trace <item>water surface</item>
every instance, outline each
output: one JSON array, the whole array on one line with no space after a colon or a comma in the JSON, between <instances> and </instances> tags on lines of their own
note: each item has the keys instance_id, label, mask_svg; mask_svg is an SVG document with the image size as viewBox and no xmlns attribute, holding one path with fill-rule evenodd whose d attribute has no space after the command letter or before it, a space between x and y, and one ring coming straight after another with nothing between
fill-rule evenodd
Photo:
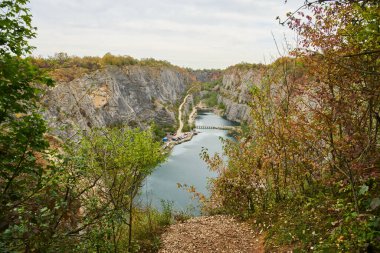
<instances>
[{"instance_id":1,"label":"water surface","mask_svg":"<svg viewBox=\"0 0 380 253\"><path fill-rule=\"evenodd\" d=\"M216 177L216 173L209 170L205 162L201 159L200 154L203 147L208 149L210 154L222 151L222 144L220 138L228 138L227 131L212 129L201 129L199 134L193 137L191 141L183 143L174 147L166 162L156 168L154 172L147 178L143 186L141 200L143 205L149 204L156 208L161 209L161 199L172 202L174 209L180 211L186 211L195 215L199 214L199 204L197 200L192 199L192 195L182 188L178 188L177 184L187 185L195 187L197 191L209 197L207 186L208 178L212 178ZM211 112L199 112L196 121L196 125L216 126L228 126L235 124Z\"/></svg>"}]
</instances>

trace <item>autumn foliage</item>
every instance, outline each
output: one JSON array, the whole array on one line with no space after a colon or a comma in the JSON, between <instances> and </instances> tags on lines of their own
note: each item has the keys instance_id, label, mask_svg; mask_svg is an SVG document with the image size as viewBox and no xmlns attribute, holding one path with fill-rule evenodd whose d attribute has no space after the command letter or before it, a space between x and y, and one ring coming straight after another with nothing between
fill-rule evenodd
<instances>
[{"instance_id":1,"label":"autumn foliage","mask_svg":"<svg viewBox=\"0 0 380 253\"><path fill-rule=\"evenodd\" d=\"M280 59L268 67L260 83L253 84L251 92L252 122L243 137L237 142L226 142L224 150L229 159L226 163L218 155L211 157L206 153L202 154L211 168L219 172L220 177L213 181L209 206L213 212L226 212L246 217L253 217L260 222L258 226L267 230L267 248L271 250L280 245L290 245L297 249L338 252L375 251L380 249L379 215L380 207L379 191L380 161L380 143L379 139L380 115L380 7L379 1L321 1L310 3L306 2L296 13L290 13L283 23L295 31L299 37L298 47L290 53L289 58Z\"/></svg>"},{"instance_id":2,"label":"autumn foliage","mask_svg":"<svg viewBox=\"0 0 380 253\"><path fill-rule=\"evenodd\" d=\"M33 64L44 70L46 70L55 81L64 82L69 82L86 74L111 66L124 67L139 66L159 68L166 67L173 67L178 68L166 61L158 60L151 58L146 58L139 60L127 55L114 55L110 53L107 53L101 57L93 56L86 56L82 57L74 56L70 56L66 53L61 52L49 57L32 57L31 60Z\"/></svg>"}]
</instances>

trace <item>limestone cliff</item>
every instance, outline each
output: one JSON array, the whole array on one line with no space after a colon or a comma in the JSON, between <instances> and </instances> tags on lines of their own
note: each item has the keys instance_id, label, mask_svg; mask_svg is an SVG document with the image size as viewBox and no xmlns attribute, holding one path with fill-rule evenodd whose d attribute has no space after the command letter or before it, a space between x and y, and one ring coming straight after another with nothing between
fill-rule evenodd
<instances>
[{"instance_id":1,"label":"limestone cliff","mask_svg":"<svg viewBox=\"0 0 380 253\"><path fill-rule=\"evenodd\" d=\"M126 124L132 126L145 127L153 121L162 126L175 126L177 122L176 115L178 106L192 82L210 82L222 80L212 91L218 93L218 104L224 104L226 119L238 122L250 121L250 95L249 91L251 86L260 84L263 75L262 66L254 65L245 66L239 65L233 66L223 71L217 70L187 70L173 66L152 66L128 65L123 67L109 66L94 71L69 81L57 83L55 87L47 91L43 101L45 109L44 114L53 133L65 138L75 135L78 129L84 130L94 127L100 127ZM206 91L192 93L183 107L184 115L189 115L196 101L203 97Z\"/></svg>"},{"instance_id":2,"label":"limestone cliff","mask_svg":"<svg viewBox=\"0 0 380 253\"><path fill-rule=\"evenodd\" d=\"M215 81L221 78L223 73L223 71L221 70L215 70L213 69L209 70L203 69L205 70L189 70L190 74L193 76L196 81L201 82L210 82Z\"/></svg>"},{"instance_id":3,"label":"limestone cliff","mask_svg":"<svg viewBox=\"0 0 380 253\"><path fill-rule=\"evenodd\" d=\"M48 91L43 102L46 109L44 115L55 134L65 137L75 134L76 129L87 129L91 127L99 127L126 124L144 127L153 120L160 125L176 125L175 112L178 103L185 93L192 79L188 72L175 67L124 66L124 67L109 66L71 81L58 83L55 87Z\"/></svg>"},{"instance_id":4,"label":"limestone cliff","mask_svg":"<svg viewBox=\"0 0 380 253\"><path fill-rule=\"evenodd\" d=\"M218 103L224 104L225 108L225 117L229 120L239 122L250 121L250 109L249 105L250 99L250 88L254 85L258 85L261 83L263 72L262 70L263 66L259 65L254 65L246 66L236 65L238 66L233 66L225 70L222 77L222 83L218 89Z\"/></svg>"}]
</instances>

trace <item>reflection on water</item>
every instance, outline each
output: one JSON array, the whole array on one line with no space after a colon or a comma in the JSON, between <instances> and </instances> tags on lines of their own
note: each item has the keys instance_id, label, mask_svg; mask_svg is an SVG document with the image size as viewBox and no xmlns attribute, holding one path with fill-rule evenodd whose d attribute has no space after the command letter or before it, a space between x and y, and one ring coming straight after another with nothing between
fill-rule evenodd
<instances>
[{"instance_id":1,"label":"reflection on water","mask_svg":"<svg viewBox=\"0 0 380 253\"><path fill-rule=\"evenodd\" d=\"M177 188L177 183L191 185L195 187L197 191L202 193L207 196L209 195L207 188L207 184L208 178L216 177L216 173L209 171L205 162L200 158L200 154L203 147L208 149L210 154L222 151L222 144L219 137L227 138L227 131L212 129L202 129L200 134L194 136L192 140L181 144L174 147L166 162L158 167L146 180L141 191L142 194L141 201L143 205L149 204L159 209L161 208L161 200L171 201L175 210L191 212L196 215L199 214L198 200L192 200L192 195L185 190ZM233 123L218 116L210 112L199 112L196 121L196 125L219 126L228 126L233 125Z\"/></svg>"}]
</instances>

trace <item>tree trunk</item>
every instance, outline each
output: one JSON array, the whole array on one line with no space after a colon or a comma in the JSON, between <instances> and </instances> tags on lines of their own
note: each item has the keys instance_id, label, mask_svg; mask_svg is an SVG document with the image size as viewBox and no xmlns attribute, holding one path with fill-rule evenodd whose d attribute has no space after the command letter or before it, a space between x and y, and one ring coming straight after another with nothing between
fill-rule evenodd
<instances>
[{"instance_id":1,"label":"tree trunk","mask_svg":"<svg viewBox=\"0 0 380 253\"><path fill-rule=\"evenodd\" d=\"M130 196L129 214L129 230L128 247L128 252L131 252L132 248L131 249L132 239L132 230L133 214L133 198L132 194Z\"/></svg>"}]
</instances>

